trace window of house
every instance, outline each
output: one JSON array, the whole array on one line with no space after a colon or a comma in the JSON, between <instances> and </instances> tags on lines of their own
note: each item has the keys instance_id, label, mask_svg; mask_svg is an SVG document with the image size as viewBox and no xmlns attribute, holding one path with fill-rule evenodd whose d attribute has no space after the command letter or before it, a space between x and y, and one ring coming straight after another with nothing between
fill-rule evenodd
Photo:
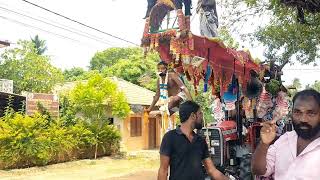
<instances>
[{"instance_id":1,"label":"window of house","mask_svg":"<svg viewBox=\"0 0 320 180\"><path fill-rule=\"evenodd\" d=\"M133 137L142 136L142 118L140 117L131 117L130 120L130 136Z\"/></svg>"}]
</instances>

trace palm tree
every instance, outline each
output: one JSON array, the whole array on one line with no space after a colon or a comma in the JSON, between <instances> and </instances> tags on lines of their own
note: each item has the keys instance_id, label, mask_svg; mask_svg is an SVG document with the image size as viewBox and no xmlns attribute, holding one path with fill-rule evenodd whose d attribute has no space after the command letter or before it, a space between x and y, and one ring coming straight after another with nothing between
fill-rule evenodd
<instances>
[{"instance_id":1,"label":"palm tree","mask_svg":"<svg viewBox=\"0 0 320 180\"><path fill-rule=\"evenodd\" d=\"M47 49L46 42L45 40L41 40L37 34L34 38L31 38L31 40L33 43L38 55L42 55Z\"/></svg>"}]
</instances>

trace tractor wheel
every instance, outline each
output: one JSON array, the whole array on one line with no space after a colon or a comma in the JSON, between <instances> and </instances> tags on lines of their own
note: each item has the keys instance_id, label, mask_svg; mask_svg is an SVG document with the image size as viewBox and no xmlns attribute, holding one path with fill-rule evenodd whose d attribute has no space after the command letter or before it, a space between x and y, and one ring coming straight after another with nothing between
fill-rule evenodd
<instances>
[{"instance_id":1,"label":"tractor wheel","mask_svg":"<svg viewBox=\"0 0 320 180\"><path fill-rule=\"evenodd\" d=\"M239 166L240 171L239 178L242 180L253 180L253 176L251 170L251 154L245 154L247 155L243 155L242 159L241 157L240 168Z\"/></svg>"}]
</instances>

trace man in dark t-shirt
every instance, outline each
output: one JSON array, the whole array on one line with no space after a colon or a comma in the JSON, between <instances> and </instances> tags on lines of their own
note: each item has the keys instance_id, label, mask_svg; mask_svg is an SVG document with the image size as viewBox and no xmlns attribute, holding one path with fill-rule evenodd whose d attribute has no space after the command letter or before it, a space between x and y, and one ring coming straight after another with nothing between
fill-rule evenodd
<instances>
[{"instance_id":1,"label":"man in dark t-shirt","mask_svg":"<svg viewBox=\"0 0 320 180\"><path fill-rule=\"evenodd\" d=\"M170 168L170 173L169 180L204 180L205 176L204 172L202 168L202 163L203 163L207 172L210 176L216 180L227 180L229 179L216 169L209 155L208 147L204 139L192 131L195 129L201 129L203 125L203 115L199 105L192 101L187 101L180 105L179 114L181 122L181 126L179 126L174 130L172 130L166 133L163 138L160 149L160 166L158 174L158 180L167 180L169 166Z\"/></svg>"}]
</instances>

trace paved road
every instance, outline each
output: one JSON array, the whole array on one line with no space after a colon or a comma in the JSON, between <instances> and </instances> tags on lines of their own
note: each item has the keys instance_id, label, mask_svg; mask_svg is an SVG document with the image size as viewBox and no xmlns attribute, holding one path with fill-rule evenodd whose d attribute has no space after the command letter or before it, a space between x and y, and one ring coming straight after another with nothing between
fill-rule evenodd
<instances>
[{"instance_id":1,"label":"paved road","mask_svg":"<svg viewBox=\"0 0 320 180\"><path fill-rule=\"evenodd\" d=\"M109 178L105 180L156 180L157 178L156 179L157 175L157 172L155 171L141 171L143 172L139 172L132 174L130 174L125 176L113 178Z\"/></svg>"},{"instance_id":2,"label":"paved road","mask_svg":"<svg viewBox=\"0 0 320 180\"><path fill-rule=\"evenodd\" d=\"M156 180L157 178L156 179L157 175L157 172L155 171L141 171L143 172L139 172L132 174L130 174L122 177L110 178L104 180ZM206 180L210 180L209 176L208 178L207 176Z\"/></svg>"},{"instance_id":3,"label":"paved road","mask_svg":"<svg viewBox=\"0 0 320 180\"><path fill-rule=\"evenodd\" d=\"M127 158L119 159L111 157L105 157L95 160L89 160L87 159L56 164L46 166L42 167L35 167L23 169L4 170L0 170L0 180L69 180L156 180L158 165L159 167L159 155L158 150L153 150L151 151L132 152Z\"/></svg>"}]
</instances>

